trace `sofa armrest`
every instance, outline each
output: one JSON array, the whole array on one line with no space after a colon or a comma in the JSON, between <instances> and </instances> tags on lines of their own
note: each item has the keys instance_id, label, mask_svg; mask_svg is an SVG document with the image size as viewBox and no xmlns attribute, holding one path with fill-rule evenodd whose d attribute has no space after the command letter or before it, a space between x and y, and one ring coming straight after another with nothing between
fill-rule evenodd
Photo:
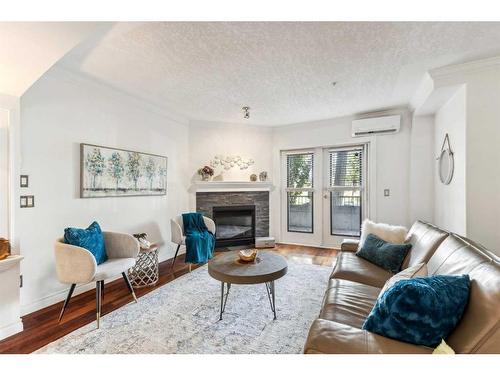
<instances>
[{"instance_id":1,"label":"sofa armrest","mask_svg":"<svg viewBox=\"0 0 500 375\"><path fill-rule=\"evenodd\" d=\"M103 234L105 242L106 252L108 258L136 258L139 252L140 248L139 243L132 235L124 233L110 232L105 231Z\"/></svg>"},{"instance_id":2,"label":"sofa armrest","mask_svg":"<svg viewBox=\"0 0 500 375\"><path fill-rule=\"evenodd\" d=\"M81 247L76 246L64 243L63 239L58 239L54 245L55 263L57 276L61 283L72 284L83 284L92 281L96 272L97 266L95 258L91 252Z\"/></svg>"},{"instance_id":3,"label":"sofa armrest","mask_svg":"<svg viewBox=\"0 0 500 375\"><path fill-rule=\"evenodd\" d=\"M345 251L356 252L358 248L359 242L359 240L355 239L344 239L341 245L341 251Z\"/></svg>"},{"instance_id":4,"label":"sofa armrest","mask_svg":"<svg viewBox=\"0 0 500 375\"><path fill-rule=\"evenodd\" d=\"M304 349L304 354L382 354L386 353L399 354L428 354L432 353L433 349L427 347L415 345L391 339L354 327L332 321L321 319L316 319L311 326L307 340Z\"/></svg>"}]
</instances>

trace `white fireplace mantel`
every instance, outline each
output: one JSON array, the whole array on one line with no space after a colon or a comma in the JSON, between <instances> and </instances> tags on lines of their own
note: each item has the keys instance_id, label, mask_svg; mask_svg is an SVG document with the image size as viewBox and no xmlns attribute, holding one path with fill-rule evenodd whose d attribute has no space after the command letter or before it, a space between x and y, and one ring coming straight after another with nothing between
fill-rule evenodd
<instances>
[{"instance_id":1,"label":"white fireplace mantel","mask_svg":"<svg viewBox=\"0 0 500 375\"><path fill-rule=\"evenodd\" d=\"M262 182L258 181L254 182L248 181L195 181L192 187L195 192L224 192L247 191L272 191L274 187L272 182L268 181Z\"/></svg>"}]
</instances>

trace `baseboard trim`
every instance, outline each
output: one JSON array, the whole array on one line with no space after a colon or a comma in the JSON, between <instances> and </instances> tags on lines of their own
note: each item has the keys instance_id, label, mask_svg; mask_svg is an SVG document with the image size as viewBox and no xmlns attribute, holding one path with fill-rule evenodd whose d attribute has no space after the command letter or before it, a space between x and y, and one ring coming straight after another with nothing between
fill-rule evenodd
<instances>
[{"instance_id":1,"label":"baseboard trim","mask_svg":"<svg viewBox=\"0 0 500 375\"><path fill-rule=\"evenodd\" d=\"M19 320L17 321L0 328L0 340L2 340L6 338L22 331L23 331L23 324L21 319L19 317Z\"/></svg>"},{"instance_id":2,"label":"baseboard trim","mask_svg":"<svg viewBox=\"0 0 500 375\"><path fill-rule=\"evenodd\" d=\"M323 249L333 249L337 250L340 248L333 246L327 246L319 244L309 244L297 243L281 241L276 244L291 245L296 246L311 247Z\"/></svg>"},{"instance_id":3,"label":"baseboard trim","mask_svg":"<svg viewBox=\"0 0 500 375\"><path fill-rule=\"evenodd\" d=\"M29 314L65 300L69 289L69 285L65 289L58 291L44 297L38 299L27 304L21 304L20 308L21 316ZM73 294L73 296L79 295L95 288L95 283L88 283L90 284L77 285ZM168 262L173 260L173 257L163 260L159 259L159 263ZM110 282L121 278L121 276L117 276L117 277L105 280L106 282ZM186 250L181 249L179 252L178 257L184 254Z\"/></svg>"},{"instance_id":4,"label":"baseboard trim","mask_svg":"<svg viewBox=\"0 0 500 375\"><path fill-rule=\"evenodd\" d=\"M25 305L21 305L21 316L23 316L60 302L64 301L68 293L69 285L68 287L62 290L41 298L30 303ZM76 287L74 292L73 297L86 292L95 288L95 283L88 283ZM120 278L122 276L117 276L117 277L105 280L106 282L110 282Z\"/></svg>"}]
</instances>

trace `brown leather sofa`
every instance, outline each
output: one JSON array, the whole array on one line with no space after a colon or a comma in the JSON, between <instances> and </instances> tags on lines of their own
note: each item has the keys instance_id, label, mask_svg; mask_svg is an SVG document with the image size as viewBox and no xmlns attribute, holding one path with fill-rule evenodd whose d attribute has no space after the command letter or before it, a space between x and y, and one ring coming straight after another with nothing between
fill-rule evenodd
<instances>
[{"instance_id":1,"label":"brown leather sofa","mask_svg":"<svg viewBox=\"0 0 500 375\"><path fill-rule=\"evenodd\" d=\"M469 274L471 281L471 290L468 304L465 313L458 325L446 340L456 353L500 353L500 259L476 243L452 233L447 232L427 223L417 221L409 231L409 241L412 247L402 266L403 269L422 262L427 263L428 275L445 274ZM319 316L312 324L304 349L304 353L368 354L399 353L432 353L433 349L399 341L360 329L374 305L383 285L393 274L355 255L357 248L357 241L344 241L329 281Z\"/></svg>"}]
</instances>

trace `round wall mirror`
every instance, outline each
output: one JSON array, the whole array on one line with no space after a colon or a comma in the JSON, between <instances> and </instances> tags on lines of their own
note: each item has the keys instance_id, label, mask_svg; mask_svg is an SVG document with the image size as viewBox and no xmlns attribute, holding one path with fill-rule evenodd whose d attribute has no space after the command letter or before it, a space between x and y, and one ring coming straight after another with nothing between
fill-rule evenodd
<instances>
[{"instance_id":1,"label":"round wall mirror","mask_svg":"<svg viewBox=\"0 0 500 375\"><path fill-rule=\"evenodd\" d=\"M451 181L453 176L454 166L454 162L453 153L448 149L444 149L441 153L439 160L439 175L440 179L443 184L448 185Z\"/></svg>"},{"instance_id":2,"label":"round wall mirror","mask_svg":"<svg viewBox=\"0 0 500 375\"><path fill-rule=\"evenodd\" d=\"M438 164L439 162L438 171L440 180L443 184L448 185L451 181L453 177L454 167L454 161L453 152L451 151L448 134L446 134L440 154L438 158Z\"/></svg>"}]
</instances>

